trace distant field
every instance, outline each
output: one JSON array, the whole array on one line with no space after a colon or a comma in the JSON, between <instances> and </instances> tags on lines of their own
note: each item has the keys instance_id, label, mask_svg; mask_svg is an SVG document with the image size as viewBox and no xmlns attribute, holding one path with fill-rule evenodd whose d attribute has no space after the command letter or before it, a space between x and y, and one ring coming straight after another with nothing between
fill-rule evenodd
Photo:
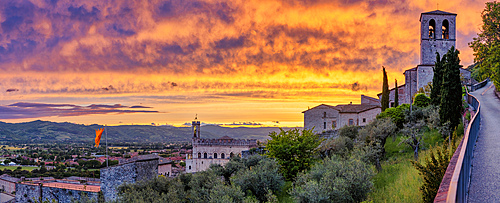
<instances>
[{"instance_id":1,"label":"distant field","mask_svg":"<svg viewBox=\"0 0 500 203\"><path fill-rule=\"evenodd\" d=\"M109 149L128 149L128 147L109 147Z\"/></svg>"},{"instance_id":2,"label":"distant field","mask_svg":"<svg viewBox=\"0 0 500 203\"><path fill-rule=\"evenodd\" d=\"M0 148L3 148L5 146L5 149L10 150L18 150L23 149L25 148L12 147L12 146L4 145L0 145Z\"/></svg>"},{"instance_id":3,"label":"distant field","mask_svg":"<svg viewBox=\"0 0 500 203\"><path fill-rule=\"evenodd\" d=\"M4 166L0 165L0 170L8 169L13 170L17 169L18 166ZM22 167L22 170L26 170L30 171L34 169L38 169L38 167Z\"/></svg>"}]
</instances>

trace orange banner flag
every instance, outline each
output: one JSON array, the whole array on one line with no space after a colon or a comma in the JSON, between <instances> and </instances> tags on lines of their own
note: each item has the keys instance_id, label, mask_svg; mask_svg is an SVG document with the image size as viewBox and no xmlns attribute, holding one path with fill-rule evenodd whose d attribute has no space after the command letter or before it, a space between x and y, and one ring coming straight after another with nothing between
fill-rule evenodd
<instances>
[{"instance_id":1,"label":"orange banner flag","mask_svg":"<svg viewBox=\"0 0 500 203\"><path fill-rule=\"evenodd\" d=\"M98 147L100 142L100 141L104 128L100 128L102 129L94 130L96 131L95 146L96 147Z\"/></svg>"}]
</instances>

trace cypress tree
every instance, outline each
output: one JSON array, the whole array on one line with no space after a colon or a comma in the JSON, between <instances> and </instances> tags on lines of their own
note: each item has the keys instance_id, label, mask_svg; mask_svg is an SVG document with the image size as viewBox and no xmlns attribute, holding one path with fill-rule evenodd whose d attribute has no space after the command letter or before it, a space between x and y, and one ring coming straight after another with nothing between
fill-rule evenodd
<instances>
[{"instance_id":1,"label":"cypress tree","mask_svg":"<svg viewBox=\"0 0 500 203\"><path fill-rule=\"evenodd\" d=\"M400 106L399 105L399 100L398 96L399 98L398 92L398 88L397 79L395 79L395 90L394 103L394 107Z\"/></svg>"},{"instance_id":2,"label":"cypress tree","mask_svg":"<svg viewBox=\"0 0 500 203\"><path fill-rule=\"evenodd\" d=\"M440 105L441 101L441 90L443 79L443 61L446 61L446 55L444 55L442 61L438 52L436 52L437 56L436 57L436 62L434 67L433 68L433 72L434 72L432 84L431 88L431 92L430 96L431 100L431 104L435 105L436 106Z\"/></svg>"},{"instance_id":3,"label":"cypress tree","mask_svg":"<svg viewBox=\"0 0 500 203\"><path fill-rule=\"evenodd\" d=\"M458 56L459 51L452 47L443 58L447 58L443 62L443 78L441 90L440 115L441 123L444 123L448 121L451 123L450 129L455 129L460 122L461 111L462 107L462 91L460 79L460 60Z\"/></svg>"},{"instance_id":4,"label":"cypress tree","mask_svg":"<svg viewBox=\"0 0 500 203\"><path fill-rule=\"evenodd\" d=\"M383 68L383 82L382 93L381 104L381 108L382 112L386 110L385 109L389 108L389 92L388 81L387 74L384 66Z\"/></svg>"}]
</instances>

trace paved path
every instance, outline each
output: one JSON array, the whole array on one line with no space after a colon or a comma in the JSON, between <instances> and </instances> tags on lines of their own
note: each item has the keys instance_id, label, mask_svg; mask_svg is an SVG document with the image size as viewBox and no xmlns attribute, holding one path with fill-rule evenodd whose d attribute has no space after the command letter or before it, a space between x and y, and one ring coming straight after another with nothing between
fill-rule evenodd
<instances>
[{"instance_id":1,"label":"paved path","mask_svg":"<svg viewBox=\"0 0 500 203\"><path fill-rule=\"evenodd\" d=\"M468 202L500 202L500 100L494 95L494 89L491 82L484 87L472 93L481 103L481 126L474 153L471 181L469 191Z\"/></svg>"}]
</instances>

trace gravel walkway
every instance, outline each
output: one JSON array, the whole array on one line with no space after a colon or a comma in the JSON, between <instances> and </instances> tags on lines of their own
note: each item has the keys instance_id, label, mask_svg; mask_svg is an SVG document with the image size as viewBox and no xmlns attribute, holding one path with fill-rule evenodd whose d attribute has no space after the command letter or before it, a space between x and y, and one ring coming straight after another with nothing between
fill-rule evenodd
<instances>
[{"instance_id":1,"label":"gravel walkway","mask_svg":"<svg viewBox=\"0 0 500 203\"><path fill-rule=\"evenodd\" d=\"M500 102L494 93L494 89L491 82L484 87L472 93L481 103L481 123L480 132L477 141L472 162L473 166L472 168L471 181L469 189L468 202L500 202Z\"/></svg>"}]
</instances>

